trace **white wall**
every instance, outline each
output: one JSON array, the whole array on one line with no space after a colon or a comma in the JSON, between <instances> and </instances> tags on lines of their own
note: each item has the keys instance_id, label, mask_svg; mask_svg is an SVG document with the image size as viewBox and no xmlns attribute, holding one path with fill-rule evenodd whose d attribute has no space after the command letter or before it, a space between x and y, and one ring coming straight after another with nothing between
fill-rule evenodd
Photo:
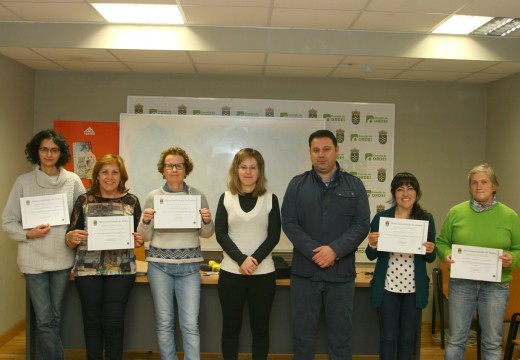
<instances>
[{"instance_id":1,"label":"white wall","mask_svg":"<svg viewBox=\"0 0 520 360\"><path fill-rule=\"evenodd\" d=\"M440 227L449 207L467 198L466 173L474 164L485 161L486 117L486 87L482 85L424 82L362 80L352 79L312 79L208 76L177 76L150 74L107 74L38 72L36 78L35 126L37 130L52 126L52 120L118 121L120 112L126 112L126 96L132 95L280 99L396 103L395 171L408 170L417 176L423 188L423 205L433 213Z\"/></svg>"},{"instance_id":2,"label":"white wall","mask_svg":"<svg viewBox=\"0 0 520 360\"><path fill-rule=\"evenodd\" d=\"M25 157L24 151L25 145L33 135L34 95L34 72L26 67L0 55L0 153L1 165L0 188L0 208L2 212L12 186L17 176L24 172L29 171L32 167ZM4 333L25 318L25 283L20 274L16 263L17 255L17 243L10 238L0 229L0 283L3 288L0 305L0 335Z\"/></svg>"},{"instance_id":3,"label":"white wall","mask_svg":"<svg viewBox=\"0 0 520 360\"><path fill-rule=\"evenodd\" d=\"M520 188L518 184L520 176L520 74L489 84L488 95L488 109L487 116L488 120L486 146L486 159L496 170L500 186L497 193L499 200L511 207L518 213L520 213Z\"/></svg>"}]
</instances>

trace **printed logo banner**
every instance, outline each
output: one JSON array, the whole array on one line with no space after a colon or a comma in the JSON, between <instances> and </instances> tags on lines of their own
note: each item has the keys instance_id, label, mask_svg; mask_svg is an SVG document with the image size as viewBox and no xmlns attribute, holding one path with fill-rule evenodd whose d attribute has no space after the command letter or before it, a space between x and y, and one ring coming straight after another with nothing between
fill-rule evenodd
<instances>
[{"instance_id":1,"label":"printed logo banner","mask_svg":"<svg viewBox=\"0 0 520 360\"><path fill-rule=\"evenodd\" d=\"M127 113L135 114L215 115L222 116L316 118L325 118L326 128L332 131L336 136L340 150L337 159L342 168L362 180L366 188L371 210L371 216L391 206L388 202L391 198L390 183L393 176L395 105L391 104L290 100L258 99L204 98L138 96L127 96ZM366 239L356 252L356 261L361 262L369 262L364 253L368 243Z\"/></svg>"}]
</instances>

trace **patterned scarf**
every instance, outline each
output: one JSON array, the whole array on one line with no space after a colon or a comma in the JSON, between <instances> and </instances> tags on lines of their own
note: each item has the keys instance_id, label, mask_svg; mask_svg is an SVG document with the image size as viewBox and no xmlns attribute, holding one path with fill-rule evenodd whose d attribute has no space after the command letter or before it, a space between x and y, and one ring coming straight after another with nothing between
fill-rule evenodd
<instances>
[{"instance_id":1,"label":"patterned scarf","mask_svg":"<svg viewBox=\"0 0 520 360\"><path fill-rule=\"evenodd\" d=\"M487 211L493 208L497 203L496 193L495 195L494 193L493 198L490 202L484 203L476 201L472 196L471 198L470 205L472 209L476 212L482 212Z\"/></svg>"}]
</instances>

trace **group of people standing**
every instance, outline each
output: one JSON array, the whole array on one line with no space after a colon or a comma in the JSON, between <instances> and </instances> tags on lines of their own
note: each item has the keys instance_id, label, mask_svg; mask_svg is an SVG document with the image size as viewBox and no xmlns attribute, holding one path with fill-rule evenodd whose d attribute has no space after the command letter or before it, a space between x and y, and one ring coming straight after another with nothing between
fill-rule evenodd
<instances>
[{"instance_id":1,"label":"group of people standing","mask_svg":"<svg viewBox=\"0 0 520 360\"><path fill-rule=\"evenodd\" d=\"M416 330L422 309L427 305L429 284L426 264L434 261L437 255L450 266L453 262L450 246L457 244L503 249L501 282L450 279L449 334L445 359L462 359L473 313L477 310L482 327L483 351L486 359L499 359L501 354L502 321L508 299L511 270L520 266L520 220L515 212L496 199L498 181L492 168L485 164L473 168L468 176L471 199L451 208L438 237L432 215L420 206L421 190L417 178L407 171L396 174L391 183L392 207L375 215L371 223L367 192L361 180L340 168L336 159L339 149L335 135L327 130L315 131L308 139L312 169L294 177L288 185L281 208L277 196L268 191L264 159L258 150L247 148L237 151L230 166L226 192L221 195L214 219L204 193L185 182L195 166L185 150L179 147L166 148L160 155L156 168L166 182L146 196L142 210L139 199L125 187L128 176L123 160L117 155L108 154L98 159L93 169L91 188L86 192L79 177L63 168L71 157L66 139L52 130L43 130L26 145L27 159L35 165L33 171L22 175L15 182L2 216L3 228L19 244L18 265L24 274L36 317L36 359L65 359L60 337L61 307L72 267L81 302L87 357L93 359L122 359L125 307L136 276L135 256L132 249L110 250L88 250L88 216L133 216L135 226L133 234L134 248L148 243L148 275L155 311L157 336L162 359L177 359L174 335L174 301L177 305L185 360L200 360L199 310L201 290L199 270L203 258L200 239L215 235L223 250L218 289L223 321L221 339L223 360L237 360L243 310L247 301L250 310L253 360L267 359L269 351L269 320L276 289L275 267L271 254L279 239L282 228L293 245L291 296L293 351L295 360L314 359L318 321L323 310L326 322L329 358L333 360L352 359L352 323L356 273L355 251L368 234L367 258L377 260L370 291L372 303L378 312L380 327L379 351L381 359L411 359L414 355ZM380 217L423 220L429 223L425 254L378 251ZM192 229L164 229L154 227L154 200L156 196L199 195L201 199L201 227ZM54 226L42 224L28 230L22 227L20 197L61 194L67 195L70 224Z\"/></svg>"}]
</instances>

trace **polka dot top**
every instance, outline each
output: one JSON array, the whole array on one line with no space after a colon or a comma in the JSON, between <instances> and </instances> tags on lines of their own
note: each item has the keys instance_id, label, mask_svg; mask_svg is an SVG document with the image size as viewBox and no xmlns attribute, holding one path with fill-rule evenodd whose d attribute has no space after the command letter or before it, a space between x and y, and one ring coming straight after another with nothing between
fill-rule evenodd
<instances>
[{"instance_id":1,"label":"polka dot top","mask_svg":"<svg viewBox=\"0 0 520 360\"><path fill-rule=\"evenodd\" d=\"M414 254L396 253L390 253L388 265L385 282L385 290L396 293L411 293L415 292L414 258Z\"/></svg>"}]
</instances>

